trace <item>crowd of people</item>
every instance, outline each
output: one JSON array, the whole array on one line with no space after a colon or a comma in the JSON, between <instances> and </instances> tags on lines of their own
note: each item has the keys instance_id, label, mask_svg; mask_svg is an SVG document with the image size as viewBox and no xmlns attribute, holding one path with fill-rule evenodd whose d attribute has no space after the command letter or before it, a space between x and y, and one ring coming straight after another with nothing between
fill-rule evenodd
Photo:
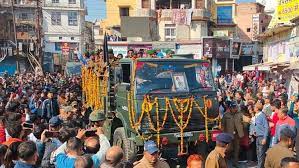
<instances>
[{"instance_id":1,"label":"crowd of people","mask_svg":"<svg viewBox=\"0 0 299 168\"><path fill-rule=\"evenodd\" d=\"M111 143L104 133L103 126L106 117L102 111L97 110L93 111L90 107L85 106L82 101L80 76L67 77L59 73L51 74L47 73L42 76L31 73L25 73L12 76L5 75L0 78L0 168L16 168L51 167L64 168L68 167L83 168L128 168L133 167L137 168L146 167L165 168L170 167L167 162L160 158L159 149L155 141L149 140L144 142L144 151L142 159L138 161L132 160L126 161L123 149ZM220 128L223 132L216 137L216 148L206 156L195 154L190 155L187 160L187 168L212 168L239 167L240 161L257 162L257 168L284 168L299 167L299 136L298 132L299 120L298 114L299 110L299 99L298 94L288 95L284 80L265 79L261 74L252 72L248 73L229 74L218 77L215 81L218 89L219 113L221 117L221 124ZM127 52L131 58L135 55L134 51Z\"/></svg>"},{"instance_id":2,"label":"crowd of people","mask_svg":"<svg viewBox=\"0 0 299 168\"><path fill-rule=\"evenodd\" d=\"M239 167L240 160L252 163L257 162L257 167L260 168L299 167L298 157L299 155L299 136L297 131L299 124L298 116L299 106L298 94L288 95L286 85L286 80L282 79L281 80L267 79L261 74L257 72L246 72L223 75L215 79L218 88L218 94L219 108L221 119L221 129L225 135L218 141L215 149L208 157L206 161L206 167L220 167L226 163L224 159L230 160L232 167Z\"/></svg>"},{"instance_id":3,"label":"crowd of people","mask_svg":"<svg viewBox=\"0 0 299 168\"><path fill-rule=\"evenodd\" d=\"M0 168L31 168L38 167L47 168L51 167L64 168L70 167L81 168L125 168L154 167L165 168L169 167L166 161L159 158L159 149L155 141L149 140L144 143L144 154L142 159L138 161L125 161L123 149L117 146L113 146L104 133L102 127L106 118L104 114L100 110L92 111L89 107L85 107L82 103L81 90L81 80L79 76L69 78L59 74L45 74L45 76L37 76L32 73L26 73L13 76L6 76L0 77ZM202 158L198 155L192 155L189 164L197 165L202 163Z\"/></svg>"}]
</instances>

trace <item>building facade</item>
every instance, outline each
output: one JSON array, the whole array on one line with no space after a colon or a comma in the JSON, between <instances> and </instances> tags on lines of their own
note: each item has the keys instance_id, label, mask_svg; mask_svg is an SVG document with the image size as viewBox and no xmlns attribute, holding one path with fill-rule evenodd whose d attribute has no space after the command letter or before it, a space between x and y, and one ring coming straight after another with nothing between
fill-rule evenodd
<instances>
[{"instance_id":1,"label":"building facade","mask_svg":"<svg viewBox=\"0 0 299 168\"><path fill-rule=\"evenodd\" d=\"M85 10L84 0L45 0L43 8L43 26L45 49L44 47L45 57L45 61L47 61L49 65L65 65L66 62L71 61L78 58L74 54L77 50L80 52L84 52L84 40L85 18Z\"/></svg>"},{"instance_id":2,"label":"building facade","mask_svg":"<svg viewBox=\"0 0 299 168\"><path fill-rule=\"evenodd\" d=\"M24 0L13 0L15 1L7 0L0 0L0 22L1 26L0 33L0 45L1 49L0 58L1 65L0 66L0 72L8 69L8 73L13 74L17 69L17 65L19 66L19 70L22 71L28 69L27 59L29 55L35 55L36 49L37 39L36 30L37 20L34 18L37 18L37 11L38 7L36 1ZM13 16L15 19L15 30L14 32ZM10 55L12 57L6 57ZM17 60L20 62L17 64ZM18 58L15 56L18 55Z\"/></svg>"}]
</instances>

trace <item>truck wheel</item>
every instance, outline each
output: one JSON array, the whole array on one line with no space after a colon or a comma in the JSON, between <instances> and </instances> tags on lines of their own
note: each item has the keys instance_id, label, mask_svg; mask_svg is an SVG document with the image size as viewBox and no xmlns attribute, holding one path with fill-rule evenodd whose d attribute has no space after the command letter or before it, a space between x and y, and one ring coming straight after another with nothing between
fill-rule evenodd
<instances>
[{"instance_id":1,"label":"truck wheel","mask_svg":"<svg viewBox=\"0 0 299 168\"><path fill-rule=\"evenodd\" d=\"M134 142L129 140L126 136L125 132L124 127L120 127L115 130L113 138L113 145L118 146L122 148L124 152L124 156L126 160L130 160L134 159L134 158L136 154L136 146Z\"/></svg>"}]
</instances>

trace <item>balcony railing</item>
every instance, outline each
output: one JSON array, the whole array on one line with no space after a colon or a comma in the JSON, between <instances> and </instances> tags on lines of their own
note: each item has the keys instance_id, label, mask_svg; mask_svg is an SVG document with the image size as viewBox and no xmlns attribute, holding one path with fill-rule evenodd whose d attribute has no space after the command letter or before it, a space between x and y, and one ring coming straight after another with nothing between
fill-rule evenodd
<instances>
[{"instance_id":1,"label":"balcony railing","mask_svg":"<svg viewBox=\"0 0 299 168\"><path fill-rule=\"evenodd\" d=\"M205 9L192 9L192 19L196 18L197 17L205 18L209 18L210 16L209 12ZM172 18L173 14L173 9L163 9L162 12L161 18ZM180 9L183 10L190 10L188 9Z\"/></svg>"},{"instance_id":2,"label":"balcony railing","mask_svg":"<svg viewBox=\"0 0 299 168\"><path fill-rule=\"evenodd\" d=\"M136 12L136 16L141 17L156 17L156 11L155 10L147 9L137 9Z\"/></svg>"},{"instance_id":3,"label":"balcony railing","mask_svg":"<svg viewBox=\"0 0 299 168\"><path fill-rule=\"evenodd\" d=\"M234 23L232 18L227 19L221 18L217 18L217 24L223 24L221 25L229 24L227 25L231 24L235 24Z\"/></svg>"},{"instance_id":4,"label":"balcony railing","mask_svg":"<svg viewBox=\"0 0 299 168\"><path fill-rule=\"evenodd\" d=\"M28 24L35 25L36 21L35 22L35 18L25 18L27 19L21 18L17 18L16 16L16 23L19 24Z\"/></svg>"},{"instance_id":5,"label":"balcony railing","mask_svg":"<svg viewBox=\"0 0 299 168\"><path fill-rule=\"evenodd\" d=\"M49 2L45 2L44 7L49 7L64 8L76 8L80 9L85 10L85 9L84 5L79 3L79 2L75 4L63 3L52 3L51 1Z\"/></svg>"}]
</instances>

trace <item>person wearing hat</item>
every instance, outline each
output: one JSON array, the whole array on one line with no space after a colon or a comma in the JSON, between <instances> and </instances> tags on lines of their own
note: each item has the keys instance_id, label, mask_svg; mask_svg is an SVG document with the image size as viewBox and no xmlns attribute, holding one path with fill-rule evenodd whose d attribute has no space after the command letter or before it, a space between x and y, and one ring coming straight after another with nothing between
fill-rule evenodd
<instances>
[{"instance_id":1,"label":"person wearing hat","mask_svg":"<svg viewBox=\"0 0 299 168\"><path fill-rule=\"evenodd\" d=\"M49 98L45 100L44 101L42 105L42 117L48 121L54 116L57 116L59 113L59 106L57 101L55 97L54 99L54 93L55 93L54 89L51 89L47 96Z\"/></svg>"},{"instance_id":2,"label":"person wearing hat","mask_svg":"<svg viewBox=\"0 0 299 168\"><path fill-rule=\"evenodd\" d=\"M56 116L52 117L49 121L49 131L59 131L60 127L61 129L61 124L64 122L58 117L60 116Z\"/></svg>"},{"instance_id":3,"label":"person wearing hat","mask_svg":"<svg viewBox=\"0 0 299 168\"><path fill-rule=\"evenodd\" d=\"M280 142L268 150L266 154L265 165L266 168L280 168L280 164L282 159L286 157L294 157L294 152L289 148L292 148L293 142L296 136L294 132L288 128L285 128L281 130L280 135Z\"/></svg>"},{"instance_id":4,"label":"person wearing hat","mask_svg":"<svg viewBox=\"0 0 299 168\"><path fill-rule=\"evenodd\" d=\"M215 149L211 152L209 154L206 160L205 165L206 168L228 168L228 165L225 159L226 153L229 147L229 145L232 141L233 139L233 135L228 133L220 133L216 138L216 145Z\"/></svg>"},{"instance_id":5,"label":"person wearing hat","mask_svg":"<svg viewBox=\"0 0 299 168\"><path fill-rule=\"evenodd\" d=\"M153 140L149 140L144 143L144 155L142 159L134 163L134 168L168 168L170 167L167 162L164 161L159 158L159 150L156 144Z\"/></svg>"},{"instance_id":6,"label":"person wearing hat","mask_svg":"<svg viewBox=\"0 0 299 168\"><path fill-rule=\"evenodd\" d=\"M234 139L230 145L229 152L231 158L234 166L238 166L239 156L240 144L240 140L244 135L243 119L243 115L238 109L238 105L235 101L231 101L227 103L228 107L227 113L226 111L224 114L222 120L222 128L223 132L231 134L234 136Z\"/></svg>"},{"instance_id":7,"label":"person wearing hat","mask_svg":"<svg viewBox=\"0 0 299 168\"><path fill-rule=\"evenodd\" d=\"M101 110L95 110L97 111L93 111L90 115L89 117L90 125L93 127L103 127L104 122L106 119L104 112Z\"/></svg>"}]
</instances>

